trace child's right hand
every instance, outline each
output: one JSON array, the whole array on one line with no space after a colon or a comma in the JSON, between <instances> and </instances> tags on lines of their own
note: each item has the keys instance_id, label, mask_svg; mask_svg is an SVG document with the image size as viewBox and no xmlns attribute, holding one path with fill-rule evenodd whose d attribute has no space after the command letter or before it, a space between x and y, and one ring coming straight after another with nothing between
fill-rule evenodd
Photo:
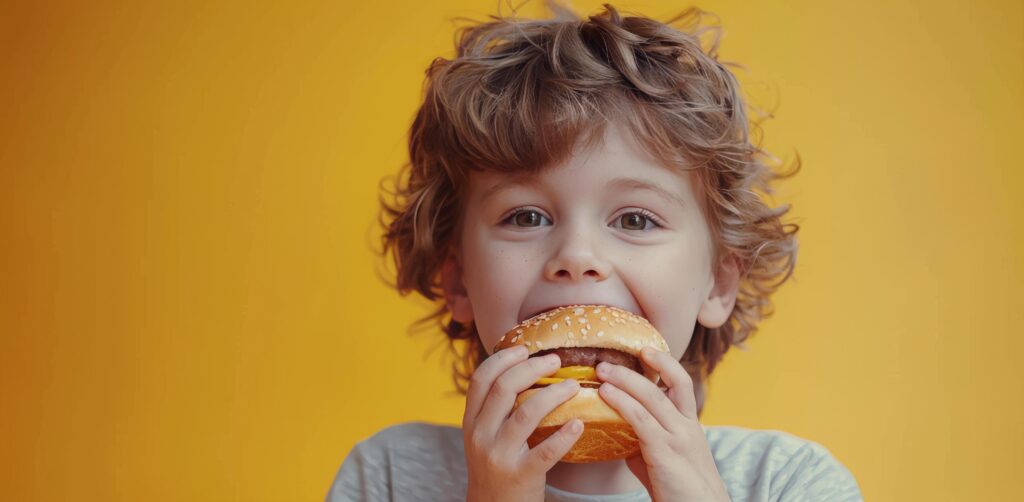
<instances>
[{"instance_id":1,"label":"child's right hand","mask_svg":"<svg viewBox=\"0 0 1024 502\"><path fill-rule=\"evenodd\" d=\"M467 501L495 500L543 501L547 471L565 455L581 435L584 426L580 420L574 418L531 450L526 441L545 415L578 392L580 386L573 378L545 387L512 411L517 395L532 386L539 378L550 375L560 367L560 361L556 353L529 359L527 347L517 346L496 352L482 363L472 375L467 394L466 410L463 419L463 433L468 476Z\"/></svg>"}]
</instances>

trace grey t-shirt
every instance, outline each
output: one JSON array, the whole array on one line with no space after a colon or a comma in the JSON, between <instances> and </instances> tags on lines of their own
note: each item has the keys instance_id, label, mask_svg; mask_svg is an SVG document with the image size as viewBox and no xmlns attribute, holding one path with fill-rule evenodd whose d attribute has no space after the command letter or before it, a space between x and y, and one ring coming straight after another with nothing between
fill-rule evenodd
<instances>
[{"instance_id":1,"label":"grey t-shirt","mask_svg":"<svg viewBox=\"0 0 1024 502\"><path fill-rule=\"evenodd\" d=\"M356 445L343 462L326 497L327 502L352 501L465 501L467 477L461 428L418 422L412 422L388 427ZM722 426L706 426L704 430L718 470L733 501L863 501L858 485L852 474L821 445L780 431L764 431ZM548 485L545 500L557 502L638 502L651 500L646 491L609 495L583 495L560 490Z\"/></svg>"}]
</instances>

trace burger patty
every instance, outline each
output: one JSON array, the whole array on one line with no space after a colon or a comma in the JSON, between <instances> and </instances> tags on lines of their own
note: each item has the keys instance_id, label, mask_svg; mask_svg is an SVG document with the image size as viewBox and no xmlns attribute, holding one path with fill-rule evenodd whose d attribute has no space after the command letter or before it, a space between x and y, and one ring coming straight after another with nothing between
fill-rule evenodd
<instances>
[{"instance_id":1,"label":"burger patty","mask_svg":"<svg viewBox=\"0 0 1024 502\"><path fill-rule=\"evenodd\" d=\"M573 366L595 366L602 361L624 366L639 373L642 371L639 360L633 355L614 349L586 347L568 347L564 348L549 349L536 352L530 357L537 357L556 352L560 358L562 367Z\"/></svg>"}]
</instances>

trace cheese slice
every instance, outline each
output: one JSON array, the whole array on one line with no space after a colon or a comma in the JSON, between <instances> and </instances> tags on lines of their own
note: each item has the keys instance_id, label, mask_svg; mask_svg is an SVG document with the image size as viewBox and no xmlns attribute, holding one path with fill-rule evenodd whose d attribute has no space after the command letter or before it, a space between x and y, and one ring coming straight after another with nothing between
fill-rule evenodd
<instances>
[{"instance_id":1,"label":"cheese slice","mask_svg":"<svg viewBox=\"0 0 1024 502\"><path fill-rule=\"evenodd\" d=\"M579 380L587 379L588 380L592 380L596 379L596 369L591 366L567 366L558 369L552 376L556 378L573 378Z\"/></svg>"},{"instance_id":2,"label":"cheese slice","mask_svg":"<svg viewBox=\"0 0 1024 502\"><path fill-rule=\"evenodd\" d=\"M549 377L542 377L535 383L538 385L552 385L570 378L575 379L583 383L588 383L599 384L596 377L596 371L594 367L588 366L567 366L561 368Z\"/></svg>"}]
</instances>

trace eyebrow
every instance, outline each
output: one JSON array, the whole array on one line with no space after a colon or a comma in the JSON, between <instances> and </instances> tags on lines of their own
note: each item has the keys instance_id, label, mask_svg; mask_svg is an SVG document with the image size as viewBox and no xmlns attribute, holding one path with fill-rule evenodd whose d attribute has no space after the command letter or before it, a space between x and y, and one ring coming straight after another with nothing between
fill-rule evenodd
<instances>
[{"instance_id":1,"label":"eyebrow","mask_svg":"<svg viewBox=\"0 0 1024 502\"><path fill-rule=\"evenodd\" d=\"M687 205L681 196L677 195L654 183L636 178L621 177L611 180L608 184L609 188L621 190L644 190L652 192L668 202L678 204L681 208L686 209ZM480 200L484 201L501 191L518 186L536 187L542 184L536 176L521 175L511 177L500 182L487 189L482 195Z\"/></svg>"},{"instance_id":2,"label":"eyebrow","mask_svg":"<svg viewBox=\"0 0 1024 502\"><path fill-rule=\"evenodd\" d=\"M686 209L687 205L682 197L666 189L651 182L635 178L616 178L609 182L609 187L625 190L646 190L654 193L669 202L673 202L677 204L682 208Z\"/></svg>"},{"instance_id":3,"label":"eyebrow","mask_svg":"<svg viewBox=\"0 0 1024 502\"><path fill-rule=\"evenodd\" d=\"M497 183L486 190L481 196L481 201L485 201L499 192L518 186L533 187L538 187L541 183L539 179L535 176L525 175L514 175Z\"/></svg>"}]
</instances>

